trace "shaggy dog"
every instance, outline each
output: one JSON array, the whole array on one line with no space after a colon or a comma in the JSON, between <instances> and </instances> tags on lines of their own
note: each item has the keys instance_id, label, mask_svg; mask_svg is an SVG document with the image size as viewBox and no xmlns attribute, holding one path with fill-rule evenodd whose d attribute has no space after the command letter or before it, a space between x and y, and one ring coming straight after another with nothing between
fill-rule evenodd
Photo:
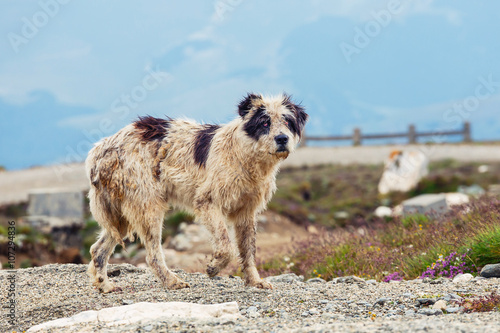
<instances>
[{"instance_id":1,"label":"shaggy dog","mask_svg":"<svg viewBox=\"0 0 500 333\"><path fill-rule=\"evenodd\" d=\"M117 244L124 246L123 240L127 238L132 242L137 235L146 248L148 265L167 289L178 289L190 286L167 268L162 250L161 237L164 216L170 204L195 214L197 222L203 224L213 235L214 254L207 268L207 274L212 277L218 274L231 260L233 251L226 223L234 225L241 263L246 285L269 289L271 285L259 277L255 261L256 215L263 211L276 189L275 179L280 163L295 149L308 117L303 107L292 102L291 98L285 94L276 97L248 94L238 105L239 117L225 125L198 124L187 120L173 119L160 119L149 116L140 118L117 133L98 142L86 158L86 172L91 184L89 195L91 212L102 228L99 238L90 250L92 260L89 265L89 273L96 287L103 293L119 290L108 280L106 267L109 258Z\"/></svg>"}]
</instances>

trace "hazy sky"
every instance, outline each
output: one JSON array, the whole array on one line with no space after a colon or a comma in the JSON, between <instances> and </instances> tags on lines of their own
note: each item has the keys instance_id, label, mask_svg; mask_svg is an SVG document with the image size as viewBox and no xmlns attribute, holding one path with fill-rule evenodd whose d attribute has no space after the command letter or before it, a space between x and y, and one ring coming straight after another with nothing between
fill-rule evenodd
<instances>
[{"instance_id":1,"label":"hazy sky","mask_svg":"<svg viewBox=\"0 0 500 333\"><path fill-rule=\"evenodd\" d=\"M116 131L139 115L187 117L204 122L225 122L235 116L235 106L243 95L249 91L273 94L286 91L305 105L311 117L306 129L309 134L349 134L356 126L366 133L402 132L412 123L422 130L456 129L466 120L472 122L474 140L500 139L500 1L393 1L356 0L328 1L313 0L263 1L258 0L174 1L87 1L49 0L31 1L3 0L0 14L0 164L12 169L84 159L93 142Z\"/></svg>"}]
</instances>

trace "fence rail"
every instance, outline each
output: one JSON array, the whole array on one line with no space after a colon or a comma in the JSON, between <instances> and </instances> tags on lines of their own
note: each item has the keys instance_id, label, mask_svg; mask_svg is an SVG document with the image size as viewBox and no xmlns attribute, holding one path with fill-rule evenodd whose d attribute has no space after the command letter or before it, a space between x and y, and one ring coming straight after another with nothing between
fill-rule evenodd
<instances>
[{"instance_id":1,"label":"fence rail","mask_svg":"<svg viewBox=\"0 0 500 333\"><path fill-rule=\"evenodd\" d=\"M309 142L316 141L341 141L352 140L353 146L360 146L364 140L394 138L408 138L408 144L416 144L419 137L444 136L454 136L459 135L463 137L462 142L472 142L471 135L471 126L469 122L464 122L462 129L453 131L431 132L417 132L415 125L409 125L408 131L403 133L383 134L362 134L360 128L355 128L352 135L334 136L311 136L305 135L302 140L301 145L306 147Z\"/></svg>"}]
</instances>

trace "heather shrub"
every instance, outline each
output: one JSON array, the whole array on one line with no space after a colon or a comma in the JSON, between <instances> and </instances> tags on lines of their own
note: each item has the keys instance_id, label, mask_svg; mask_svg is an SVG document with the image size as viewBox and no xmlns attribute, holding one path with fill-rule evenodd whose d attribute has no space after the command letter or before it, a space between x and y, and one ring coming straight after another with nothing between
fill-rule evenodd
<instances>
[{"instance_id":1,"label":"heather shrub","mask_svg":"<svg viewBox=\"0 0 500 333\"><path fill-rule=\"evenodd\" d=\"M466 313L479 312L500 311L500 295L493 291L490 295L482 296L470 299L471 298L466 298L459 302L459 305L463 307Z\"/></svg>"},{"instance_id":2,"label":"heather shrub","mask_svg":"<svg viewBox=\"0 0 500 333\"><path fill-rule=\"evenodd\" d=\"M475 273L475 266L467 256L467 252L460 255L455 251L453 251L447 256L440 255L438 259L429 266L427 268L420 277L425 278L427 277L432 278L441 277L452 278L459 274L470 273Z\"/></svg>"},{"instance_id":3,"label":"heather shrub","mask_svg":"<svg viewBox=\"0 0 500 333\"><path fill-rule=\"evenodd\" d=\"M297 243L288 263L282 262L279 258L259 264L262 275L274 275L291 271L309 278L319 275L328 280L338 276L355 275L379 280L410 279L421 277L453 277L457 274L465 272L475 273L485 264L499 262L497 242L500 238L500 229L497 225L500 218L500 200L493 198L485 197L466 206L460 206L436 220L426 216L418 216L403 218L395 218L389 221L373 220L373 225L363 228L359 228L353 233L341 228L330 232L323 231L320 235L303 242Z\"/></svg>"}]
</instances>

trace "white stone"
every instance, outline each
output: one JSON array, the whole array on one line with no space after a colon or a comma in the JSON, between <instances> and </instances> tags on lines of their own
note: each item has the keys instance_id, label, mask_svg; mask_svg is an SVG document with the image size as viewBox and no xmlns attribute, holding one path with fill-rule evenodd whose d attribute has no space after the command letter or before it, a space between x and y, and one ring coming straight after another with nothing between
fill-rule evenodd
<instances>
[{"instance_id":1,"label":"white stone","mask_svg":"<svg viewBox=\"0 0 500 333\"><path fill-rule=\"evenodd\" d=\"M445 310L447 306L447 305L446 301L442 300L438 300L437 302L433 304L432 309L436 309Z\"/></svg>"},{"instance_id":2,"label":"white stone","mask_svg":"<svg viewBox=\"0 0 500 333\"><path fill-rule=\"evenodd\" d=\"M241 318L238 307L236 302L208 305L180 302L157 303L141 302L135 304L102 309L98 311L86 311L67 318L62 318L37 325L31 328L26 332L40 332L59 327L69 327L75 324L87 324L112 326L133 324L145 320L151 320L158 321L182 319L211 319L215 318L222 319L236 319Z\"/></svg>"},{"instance_id":3,"label":"white stone","mask_svg":"<svg viewBox=\"0 0 500 333\"><path fill-rule=\"evenodd\" d=\"M471 281L474 277L470 273L466 273L464 274L459 274L454 277L452 281L454 283L463 283Z\"/></svg>"},{"instance_id":4,"label":"white stone","mask_svg":"<svg viewBox=\"0 0 500 333\"><path fill-rule=\"evenodd\" d=\"M381 217L392 216L393 212L393 211L390 207L384 206L381 206L377 207L374 213L377 217Z\"/></svg>"},{"instance_id":5,"label":"white stone","mask_svg":"<svg viewBox=\"0 0 500 333\"><path fill-rule=\"evenodd\" d=\"M452 206L465 204L470 202L469 196L465 194L461 193L447 193L445 194L446 202L448 207L452 207Z\"/></svg>"},{"instance_id":6,"label":"white stone","mask_svg":"<svg viewBox=\"0 0 500 333\"><path fill-rule=\"evenodd\" d=\"M481 173L485 173L489 171L489 166L487 165L480 165L478 168L478 172Z\"/></svg>"},{"instance_id":7,"label":"white stone","mask_svg":"<svg viewBox=\"0 0 500 333\"><path fill-rule=\"evenodd\" d=\"M393 151L386 162L384 172L378 186L379 194L385 194L396 191L403 192L407 192L416 187L419 181L428 174L428 159L421 151Z\"/></svg>"}]
</instances>

